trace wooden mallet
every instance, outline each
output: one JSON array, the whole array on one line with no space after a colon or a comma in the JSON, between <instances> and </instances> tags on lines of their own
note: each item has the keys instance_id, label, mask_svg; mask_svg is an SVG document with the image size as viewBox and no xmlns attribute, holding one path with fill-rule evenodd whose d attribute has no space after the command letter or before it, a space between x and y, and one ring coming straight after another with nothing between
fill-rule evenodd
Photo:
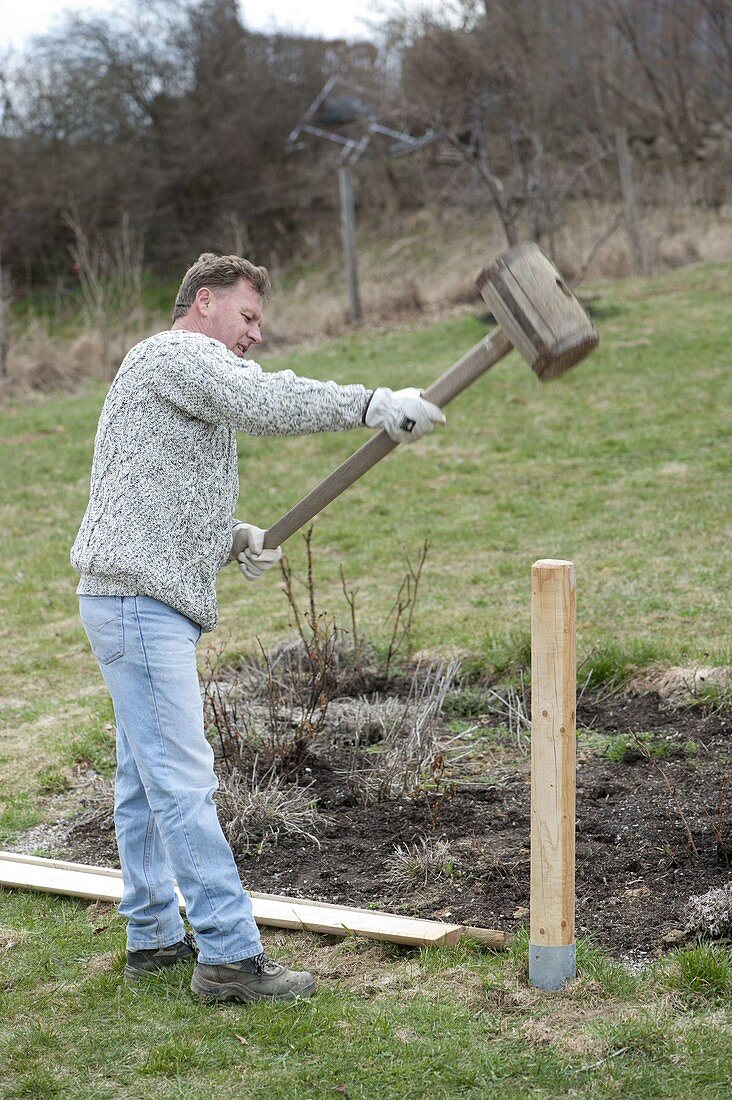
<instances>
[{"instance_id":1,"label":"wooden mallet","mask_svg":"<svg viewBox=\"0 0 732 1100\"><path fill-rule=\"evenodd\" d=\"M587 313L555 267L534 242L529 242L510 249L483 269L476 281L479 290L500 325L492 334L478 343L424 391L425 398L442 408L516 347L541 380L557 377L592 352L599 342L598 334ZM264 546L271 549L281 544L309 522L325 507L398 445L382 429L323 480L266 532Z\"/></svg>"}]
</instances>

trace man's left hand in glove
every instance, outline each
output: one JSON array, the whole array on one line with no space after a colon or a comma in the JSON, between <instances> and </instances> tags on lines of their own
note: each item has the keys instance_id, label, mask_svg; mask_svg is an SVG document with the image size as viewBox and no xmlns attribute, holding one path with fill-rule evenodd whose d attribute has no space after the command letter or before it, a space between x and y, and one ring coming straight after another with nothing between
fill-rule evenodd
<instances>
[{"instance_id":1,"label":"man's left hand in glove","mask_svg":"<svg viewBox=\"0 0 732 1100\"><path fill-rule=\"evenodd\" d=\"M274 549L264 549L263 545L266 531L253 525L239 521L234 521L232 548L227 562L237 561L241 571L248 580L255 580L280 560L282 556L281 546Z\"/></svg>"}]
</instances>

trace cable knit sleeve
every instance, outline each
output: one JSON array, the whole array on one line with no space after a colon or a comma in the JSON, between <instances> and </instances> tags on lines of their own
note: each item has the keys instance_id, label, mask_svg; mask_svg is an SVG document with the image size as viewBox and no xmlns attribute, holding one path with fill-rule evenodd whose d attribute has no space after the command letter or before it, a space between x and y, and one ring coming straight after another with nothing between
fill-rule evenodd
<instances>
[{"instance_id":1,"label":"cable knit sleeve","mask_svg":"<svg viewBox=\"0 0 732 1100\"><path fill-rule=\"evenodd\" d=\"M241 360L219 342L199 334L181 331L168 334L165 359L157 362L148 382L158 395L185 414L211 424L222 424L254 436L273 436L296 435L347 429L363 426L364 413L371 391L359 384L343 385L301 377L290 370L268 373L252 360Z\"/></svg>"}]
</instances>

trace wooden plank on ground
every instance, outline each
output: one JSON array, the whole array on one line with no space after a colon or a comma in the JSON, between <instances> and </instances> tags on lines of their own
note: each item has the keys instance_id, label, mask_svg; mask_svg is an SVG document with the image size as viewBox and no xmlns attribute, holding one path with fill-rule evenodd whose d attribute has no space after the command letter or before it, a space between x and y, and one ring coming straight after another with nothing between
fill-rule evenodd
<instances>
[{"instance_id":1,"label":"wooden plank on ground","mask_svg":"<svg viewBox=\"0 0 732 1100\"><path fill-rule=\"evenodd\" d=\"M68 870L75 870L122 879L122 871L118 868L82 864L48 857L37 857L24 854L0 850L0 861L15 862L43 867L50 867Z\"/></svg>"},{"instance_id":2,"label":"wooden plank on ground","mask_svg":"<svg viewBox=\"0 0 732 1100\"><path fill-rule=\"evenodd\" d=\"M251 891L254 919L261 925L336 935L356 934L369 938L416 946L455 944L463 935L468 935L497 950L505 949L511 937L504 932L407 917L378 911ZM119 903L122 895L122 872L114 868L96 867L59 860L27 856L0 851L0 886L41 891ZM181 911L185 912L185 902L177 890Z\"/></svg>"}]
</instances>

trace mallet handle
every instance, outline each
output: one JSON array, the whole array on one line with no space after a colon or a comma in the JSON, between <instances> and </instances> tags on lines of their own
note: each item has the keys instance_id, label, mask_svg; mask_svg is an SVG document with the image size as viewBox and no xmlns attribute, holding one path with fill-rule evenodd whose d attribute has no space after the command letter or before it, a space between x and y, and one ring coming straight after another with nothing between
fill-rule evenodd
<instances>
[{"instance_id":1,"label":"mallet handle","mask_svg":"<svg viewBox=\"0 0 732 1100\"><path fill-rule=\"evenodd\" d=\"M273 548L281 544L309 522L325 507L389 453L399 445L383 429L370 439L316 486L265 533L264 548ZM424 391L424 396L441 408L445 406L505 356L513 345L498 327L493 333L476 344Z\"/></svg>"}]
</instances>

